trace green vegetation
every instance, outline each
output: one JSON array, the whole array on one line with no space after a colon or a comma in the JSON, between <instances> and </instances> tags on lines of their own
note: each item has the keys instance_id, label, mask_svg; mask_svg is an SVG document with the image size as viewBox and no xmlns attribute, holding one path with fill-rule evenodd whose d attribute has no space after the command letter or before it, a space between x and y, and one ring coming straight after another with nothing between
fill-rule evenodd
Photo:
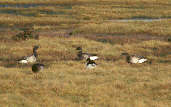
<instances>
[{"instance_id":1,"label":"green vegetation","mask_svg":"<svg viewBox=\"0 0 171 107\"><path fill-rule=\"evenodd\" d=\"M64 0L35 0L16 0L4 0L0 2L0 4L9 6L4 7L0 7L0 78L1 85L0 86L0 105L4 107L6 106L27 107L54 107L59 106L66 107L70 106L77 107L82 106L88 107L92 106L105 107L168 107L171 105L171 85L170 81L171 69L171 26L170 22L171 6L170 8L171 1L165 0L162 1L158 0L136 0L132 1L128 0ZM15 60L32 53L32 48L35 44L40 46L38 51L39 55L39 61L45 65L44 71L37 74L31 72L31 64L23 65L17 64ZM84 52L98 53L100 59L96 61L98 65L96 69L88 70L85 67L85 61L76 61L75 58L77 57L75 47L82 46ZM153 63L135 64L127 64L124 57L120 56L122 52L146 56ZM39 40L30 39L25 41L14 41L12 37L25 29L26 28L33 28L35 32L39 34ZM165 18L164 20L158 21L115 21L121 19L133 19L136 18Z\"/></svg>"}]
</instances>

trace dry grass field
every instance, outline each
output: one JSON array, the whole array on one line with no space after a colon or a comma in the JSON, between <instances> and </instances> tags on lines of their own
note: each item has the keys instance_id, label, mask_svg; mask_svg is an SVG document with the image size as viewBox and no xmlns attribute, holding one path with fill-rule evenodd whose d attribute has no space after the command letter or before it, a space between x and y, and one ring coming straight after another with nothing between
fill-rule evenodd
<instances>
[{"instance_id":1,"label":"dry grass field","mask_svg":"<svg viewBox=\"0 0 171 107\"><path fill-rule=\"evenodd\" d=\"M171 18L171 0L119 0L52 0L54 1L46 0L4 0L0 2L0 85L0 106L5 107L90 107L170 107L171 103ZM23 56L32 55L32 49L34 45L39 45L38 54L38 61L45 64L45 70L36 74L32 73L31 68L32 64L19 64L15 61ZM80 61L76 60L77 56L76 47L82 46L84 52L96 53L100 58L96 61L98 65L95 69L90 70L85 68L85 60ZM140 55L147 57L152 63L134 64L128 64L120 54L124 52ZM16 34L23 31L24 28L33 28L40 36L38 40L30 39L17 41L12 39Z\"/></svg>"}]
</instances>

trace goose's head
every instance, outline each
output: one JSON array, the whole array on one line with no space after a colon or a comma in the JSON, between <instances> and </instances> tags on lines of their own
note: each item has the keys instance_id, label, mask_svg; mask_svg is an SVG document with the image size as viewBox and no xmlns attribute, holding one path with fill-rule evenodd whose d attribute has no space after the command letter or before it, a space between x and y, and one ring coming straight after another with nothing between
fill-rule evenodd
<instances>
[{"instance_id":1,"label":"goose's head","mask_svg":"<svg viewBox=\"0 0 171 107\"><path fill-rule=\"evenodd\" d=\"M36 45L35 45L33 49L34 50L36 50L40 47Z\"/></svg>"},{"instance_id":2,"label":"goose's head","mask_svg":"<svg viewBox=\"0 0 171 107\"><path fill-rule=\"evenodd\" d=\"M37 56L38 58L37 49L40 47L36 45L37 46L34 46L33 50L33 54L36 58Z\"/></svg>"},{"instance_id":3,"label":"goose's head","mask_svg":"<svg viewBox=\"0 0 171 107\"><path fill-rule=\"evenodd\" d=\"M81 51L83 49L80 47L78 47L75 49Z\"/></svg>"}]
</instances>

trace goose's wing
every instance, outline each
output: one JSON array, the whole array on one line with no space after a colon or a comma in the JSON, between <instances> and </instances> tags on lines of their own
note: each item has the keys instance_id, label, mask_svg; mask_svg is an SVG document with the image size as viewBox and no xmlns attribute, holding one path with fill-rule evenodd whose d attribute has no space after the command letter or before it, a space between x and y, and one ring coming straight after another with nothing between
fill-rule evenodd
<instances>
[{"instance_id":1,"label":"goose's wing","mask_svg":"<svg viewBox=\"0 0 171 107\"><path fill-rule=\"evenodd\" d=\"M135 57L139 59L147 59L143 56L135 55L131 55L131 57Z\"/></svg>"},{"instance_id":2,"label":"goose's wing","mask_svg":"<svg viewBox=\"0 0 171 107\"><path fill-rule=\"evenodd\" d=\"M24 56L19 59L16 61L24 60L28 59L26 58L28 57Z\"/></svg>"},{"instance_id":3,"label":"goose's wing","mask_svg":"<svg viewBox=\"0 0 171 107\"><path fill-rule=\"evenodd\" d=\"M36 62L37 58L36 60L36 57L33 55L29 56L25 59L29 61L27 62L32 62L30 63L35 62Z\"/></svg>"},{"instance_id":4,"label":"goose's wing","mask_svg":"<svg viewBox=\"0 0 171 107\"><path fill-rule=\"evenodd\" d=\"M91 56L87 53L82 53L82 56L87 59Z\"/></svg>"},{"instance_id":5,"label":"goose's wing","mask_svg":"<svg viewBox=\"0 0 171 107\"><path fill-rule=\"evenodd\" d=\"M24 56L19 59L17 59L17 61L24 60L28 59L26 58L28 57Z\"/></svg>"},{"instance_id":6,"label":"goose's wing","mask_svg":"<svg viewBox=\"0 0 171 107\"><path fill-rule=\"evenodd\" d=\"M90 56L90 60L95 60L99 58L98 56Z\"/></svg>"},{"instance_id":7,"label":"goose's wing","mask_svg":"<svg viewBox=\"0 0 171 107\"><path fill-rule=\"evenodd\" d=\"M146 60L148 59L143 56L136 56L138 59L138 63L142 63L148 61Z\"/></svg>"},{"instance_id":8,"label":"goose's wing","mask_svg":"<svg viewBox=\"0 0 171 107\"><path fill-rule=\"evenodd\" d=\"M30 55L32 56L25 56L17 60L19 63L28 63L30 61L35 60L34 55Z\"/></svg>"},{"instance_id":9,"label":"goose's wing","mask_svg":"<svg viewBox=\"0 0 171 107\"><path fill-rule=\"evenodd\" d=\"M140 63L142 63L147 61L147 59L141 59L137 62Z\"/></svg>"},{"instance_id":10,"label":"goose's wing","mask_svg":"<svg viewBox=\"0 0 171 107\"><path fill-rule=\"evenodd\" d=\"M83 57L87 58L85 59L90 58L90 60L95 60L99 58L97 55L97 54L86 53L82 53Z\"/></svg>"},{"instance_id":11,"label":"goose's wing","mask_svg":"<svg viewBox=\"0 0 171 107\"><path fill-rule=\"evenodd\" d=\"M18 63L20 63L24 64L28 63L28 61L24 59L23 60L19 60Z\"/></svg>"},{"instance_id":12,"label":"goose's wing","mask_svg":"<svg viewBox=\"0 0 171 107\"><path fill-rule=\"evenodd\" d=\"M16 61L19 63L28 63L27 58L28 57L23 57L19 59Z\"/></svg>"}]
</instances>

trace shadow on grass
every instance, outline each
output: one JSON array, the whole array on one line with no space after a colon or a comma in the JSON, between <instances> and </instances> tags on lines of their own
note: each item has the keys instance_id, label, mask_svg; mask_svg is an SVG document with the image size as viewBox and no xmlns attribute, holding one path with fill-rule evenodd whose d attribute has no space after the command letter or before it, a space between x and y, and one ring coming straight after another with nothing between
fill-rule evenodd
<instances>
[{"instance_id":1,"label":"shadow on grass","mask_svg":"<svg viewBox=\"0 0 171 107\"><path fill-rule=\"evenodd\" d=\"M17 63L13 62L14 63L10 62L5 62L7 63L3 63L3 66L7 68L26 68L31 67L31 64L19 64L16 62Z\"/></svg>"},{"instance_id":2,"label":"shadow on grass","mask_svg":"<svg viewBox=\"0 0 171 107\"><path fill-rule=\"evenodd\" d=\"M25 74L32 75L33 74L31 70L29 71L20 71Z\"/></svg>"},{"instance_id":3,"label":"shadow on grass","mask_svg":"<svg viewBox=\"0 0 171 107\"><path fill-rule=\"evenodd\" d=\"M171 60L161 60L157 62L161 63L167 63L171 64Z\"/></svg>"}]
</instances>

